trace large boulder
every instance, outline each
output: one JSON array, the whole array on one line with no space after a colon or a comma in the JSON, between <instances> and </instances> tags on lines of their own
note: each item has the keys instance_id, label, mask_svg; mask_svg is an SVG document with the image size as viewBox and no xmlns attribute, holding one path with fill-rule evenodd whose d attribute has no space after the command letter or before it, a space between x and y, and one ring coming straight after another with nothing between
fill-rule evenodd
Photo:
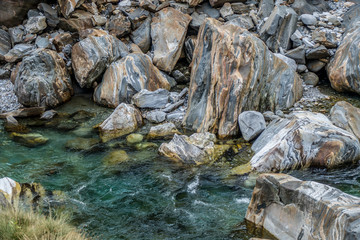
<instances>
[{"instance_id":1,"label":"large boulder","mask_svg":"<svg viewBox=\"0 0 360 240\"><path fill-rule=\"evenodd\" d=\"M303 181L285 174L262 174L257 178L255 187L253 193L245 218L260 227L264 228L278 239L282 240L295 239L327 239L331 240L342 239L360 239L360 198L352 196L330 186L312 181Z\"/></svg>"},{"instance_id":2,"label":"large boulder","mask_svg":"<svg viewBox=\"0 0 360 240\"><path fill-rule=\"evenodd\" d=\"M154 63L158 68L167 72L171 72L180 57L184 43L187 32L188 26L192 18L188 15L181 12L170 7L162 10L156 13L152 19L151 28L151 35L152 41L154 48L154 57L153 59Z\"/></svg>"},{"instance_id":3,"label":"large boulder","mask_svg":"<svg viewBox=\"0 0 360 240\"><path fill-rule=\"evenodd\" d=\"M344 101L340 101L335 104L331 109L330 113L330 117L333 124L349 132L354 134L359 140L360 138L360 109L353 106L351 104Z\"/></svg>"},{"instance_id":4,"label":"large boulder","mask_svg":"<svg viewBox=\"0 0 360 240\"><path fill-rule=\"evenodd\" d=\"M69 100L73 92L71 80L64 61L55 51L44 49L39 49L23 59L18 69L15 81L15 92L18 98L19 102L25 106L32 107L37 107L39 106L52 108Z\"/></svg>"},{"instance_id":5,"label":"large boulder","mask_svg":"<svg viewBox=\"0 0 360 240\"><path fill-rule=\"evenodd\" d=\"M45 2L42 0L1 0L0 3L0 26L3 25L10 27L16 26L22 23L28 11L37 7L37 5L41 2Z\"/></svg>"},{"instance_id":6,"label":"large boulder","mask_svg":"<svg viewBox=\"0 0 360 240\"><path fill-rule=\"evenodd\" d=\"M347 32L330 63L328 64L327 71L330 82L332 87L337 91L343 92L346 91L354 92L360 94L360 66L358 63L360 59L360 27L355 27Z\"/></svg>"},{"instance_id":7,"label":"large boulder","mask_svg":"<svg viewBox=\"0 0 360 240\"><path fill-rule=\"evenodd\" d=\"M88 88L92 87L94 83L111 63L119 58L128 55L128 50L125 44L123 43L115 37L104 33L104 35L90 36L83 40L75 44L72 48L72 66L74 70L75 77L80 86Z\"/></svg>"},{"instance_id":8,"label":"large boulder","mask_svg":"<svg viewBox=\"0 0 360 240\"><path fill-rule=\"evenodd\" d=\"M121 103L107 119L100 125L99 124L100 137L103 142L106 142L112 139L120 137L128 134L133 132L139 128L142 124L142 117L140 111L136 109L133 105Z\"/></svg>"},{"instance_id":9,"label":"large boulder","mask_svg":"<svg viewBox=\"0 0 360 240\"><path fill-rule=\"evenodd\" d=\"M239 133L237 118L242 111L253 110L259 111L274 110L291 107L302 95L302 82L296 72L283 61L275 56L265 45L261 40L242 28L232 25L222 25L219 21L212 19L207 19L200 29L197 44L193 56L189 97L189 106L184 121L185 125L199 132L210 131L218 134L220 138L235 136Z\"/></svg>"},{"instance_id":10,"label":"large boulder","mask_svg":"<svg viewBox=\"0 0 360 240\"><path fill-rule=\"evenodd\" d=\"M93 99L99 104L111 107L115 107L124 102L130 103L132 96L143 89L154 91L160 88L170 89L170 85L166 78L161 73L152 63L147 55L140 53L132 53L118 61L112 63L105 73L102 81L99 86L95 89Z\"/></svg>"},{"instance_id":11,"label":"large boulder","mask_svg":"<svg viewBox=\"0 0 360 240\"><path fill-rule=\"evenodd\" d=\"M257 139L253 144L252 149L256 153L250 161L251 169L258 172L276 172L286 170L310 167L310 166L331 168L346 163L354 163L360 159L360 144L357 138L352 134L338 127L334 126L328 118L324 115L319 113L303 112L296 112L288 119L280 119L273 121Z\"/></svg>"}]
</instances>

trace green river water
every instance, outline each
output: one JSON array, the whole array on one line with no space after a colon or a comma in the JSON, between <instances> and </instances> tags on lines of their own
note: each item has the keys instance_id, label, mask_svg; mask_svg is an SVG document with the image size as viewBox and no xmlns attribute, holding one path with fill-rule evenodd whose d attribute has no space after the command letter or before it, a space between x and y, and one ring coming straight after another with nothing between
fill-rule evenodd
<instances>
[{"instance_id":1,"label":"green river water","mask_svg":"<svg viewBox=\"0 0 360 240\"><path fill-rule=\"evenodd\" d=\"M226 163L199 167L186 167L172 162L158 155L156 148L139 151L124 143L124 139L120 139L112 143L112 147L102 146L93 151L79 152L70 151L64 148L66 142L79 136L97 137L97 133L91 131L91 127L102 121L111 113L111 109L102 108L92 103L89 96L76 96L72 101L56 110L71 113L80 109L94 113L94 117L84 122L76 130L64 131L41 127L33 127L32 132L40 133L51 140L45 145L34 148L27 148L12 141L1 125L0 132L0 177L6 176L20 182L39 182L48 190L61 190L68 196L64 207L73 214L73 223L97 239L109 240L114 239L248 239L254 236L262 236L261 231L254 231L244 223L244 218L255 181L244 177L229 177L226 173L236 163L237 155L227 155ZM314 180L337 187L346 192L360 196L360 167L356 165L334 170L313 169L291 172L292 175L305 180ZM101 159L110 151L115 149L122 149L128 153L131 161L115 166L106 166Z\"/></svg>"}]
</instances>

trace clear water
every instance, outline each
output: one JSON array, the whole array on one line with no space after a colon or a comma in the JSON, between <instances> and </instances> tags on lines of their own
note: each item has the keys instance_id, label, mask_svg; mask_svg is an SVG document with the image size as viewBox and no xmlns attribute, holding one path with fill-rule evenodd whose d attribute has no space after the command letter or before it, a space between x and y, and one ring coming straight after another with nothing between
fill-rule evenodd
<instances>
[{"instance_id":1,"label":"clear water","mask_svg":"<svg viewBox=\"0 0 360 240\"><path fill-rule=\"evenodd\" d=\"M254 231L243 222L254 184L245 177L228 177L226 173L231 167L232 156L228 157L229 164L197 167L184 167L159 156L156 149L138 151L126 145L123 139L92 152L75 152L66 150L64 146L67 141L77 137L76 131L63 132L40 127L31 129L51 139L46 145L34 148L28 148L11 141L1 126L0 131L0 176L10 177L20 182L40 182L47 190L63 190L68 197L66 208L73 213L73 223L97 239L248 239L255 236L261 237L263 233ZM314 180L335 186L349 193L360 196L360 188L359 165L330 171L315 169L290 172L301 179ZM99 107L91 103L90 98L78 96L57 110L71 113L80 109L96 113L95 117L83 123L81 129L88 129L100 122L110 114L111 110ZM127 151L131 161L110 167L104 165L101 159L110 151L120 149ZM88 136L97 137L96 132L89 132Z\"/></svg>"}]
</instances>

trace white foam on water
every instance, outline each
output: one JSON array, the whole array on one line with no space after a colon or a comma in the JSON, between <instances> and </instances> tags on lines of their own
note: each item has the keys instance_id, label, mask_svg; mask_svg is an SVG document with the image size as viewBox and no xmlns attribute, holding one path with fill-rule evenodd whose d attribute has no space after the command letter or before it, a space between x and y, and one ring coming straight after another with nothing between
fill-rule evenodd
<instances>
[{"instance_id":1,"label":"white foam on water","mask_svg":"<svg viewBox=\"0 0 360 240\"><path fill-rule=\"evenodd\" d=\"M193 193L191 194L195 194L197 190L197 188L199 184L199 177L200 176L196 175L195 180L188 185L188 192Z\"/></svg>"},{"instance_id":2,"label":"white foam on water","mask_svg":"<svg viewBox=\"0 0 360 240\"><path fill-rule=\"evenodd\" d=\"M248 198L239 198L235 199L235 202L239 204L249 204L250 203L250 199Z\"/></svg>"}]
</instances>

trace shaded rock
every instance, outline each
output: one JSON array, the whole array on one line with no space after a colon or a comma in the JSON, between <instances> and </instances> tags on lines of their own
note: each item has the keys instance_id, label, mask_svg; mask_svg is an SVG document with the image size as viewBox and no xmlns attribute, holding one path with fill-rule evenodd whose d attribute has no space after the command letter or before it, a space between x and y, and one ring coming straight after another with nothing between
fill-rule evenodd
<instances>
[{"instance_id":1,"label":"shaded rock","mask_svg":"<svg viewBox=\"0 0 360 240\"><path fill-rule=\"evenodd\" d=\"M311 0L295 0L291 5L291 7L295 10L297 14L312 14L315 12L325 12L331 9L327 1Z\"/></svg>"},{"instance_id":2,"label":"shaded rock","mask_svg":"<svg viewBox=\"0 0 360 240\"><path fill-rule=\"evenodd\" d=\"M274 0L261 0L259 4L259 8L258 15L260 18L261 19L265 19L263 18L269 17L275 5L274 2Z\"/></svg>"},{"instance_id":3,"label":"shaded rock","mask_svg":"<svg viewBox=\"0 0 360 240\"><path fill-rule=\"evenodd\" d=\"M307 68L311 71L316 73L317 72L318 72L326 66L326 62L324 62L320 60L311 60L313 61L308 61L306 67L307 65Z\"/></svg>"},{"instance_id":4,"label":"shaded rock","mask_svg":"<svg viewBox=\"0 0 360 240\"><path fill-rule=\"evenodd\" d=\"M190 36L186 38L184 45L184 50L186 57L187 61L190 63L191 63L193 55L194 50L197 42L197 36Z\"/></svg>"},{"instance_id":5,"label":"shaded rock","mask_svg":"<svg viewBox=\"0 0 360 240\"><path fill-rule=\"evenodd\" d=\"M27 13L30 9L34 9L43 0L1 0L0 3L0 25L4 25L8 27L11 27L16 26L22 23L27 14Z\"/></svg>"},{"instance_id":6,"label":"shaded rock","mask_svg":"<svg viewBox=\"0 0 360 240\"><path fill-rule=\"evenodd\" d=\"M26 56L30 54L35 48L35 46L30 44L18 44L14 46L4 57L7 62L13 63L19 61L20 61Z\"/></svg>"},{"instance_id":7,"label":"shaded rock","mask_svg":"<svg viewBox=\"0 0 360 240\"><path fill-rule=\"evenodd\" d=\"M40 134L36 133L30 133L24 134L13 132L10 135L10 136L13 140L14 141L19 143L27 147L35 147L46 144L47 143L49 139L45 137Z\"/></svg>"},{"instance_id":8,"label":"shaded rock","mask_svg":"<svg viewBox=\"0 0 360 240\"><path fill-rule=\"evenodd\" d=\"M58 12L49 5L45 3L41 3L38 5L38 9L42 12L43 12L46 18L47 25L48 25L51 27L56 27L59 22Z\"/></svg>"},{"instance_id":9,"label":"shaded rock","mask_svg":"<svg viewBox=\"0 0 360 240\"><path fill-rule=\"evenodd\" d=\"M295 31L297 27L297 15L292 8L281 5L275 7L271 14L261 28L259 32L261 38L272 51L278 52L279 48L288 49L291 47L291 43L290 39L292 35Z\"/></svg>"},{"instance_id":10,"label":"shaded rock","mask_svg":"<svg viewBox=\"0 0 360 240\"><path fill-rule=\"evenodd\" d=\"M140 53L132 53L118 61L112 63L105 73L102 81L99 86L95 89L93 99L99 104L111 107L116 107L122 102L130 102L132 96L143 89L154 91L160 88L170 89L169 83L152 63L148 56Z\"/></svg>"},{"instance_id":11,"label":"shaded rock","mask_svg":"<svg viewBox=\"0 0 360 240\"><path fill-rule=\"evenodd\" d=\"M177 83L185 83L185 84L189 82L189 81L186 77L182 72L178 70L174 70L171 75L173 76Z\"/></svg>"},{"instance_id":12,"label":"shaded rock","mask_svg":"<svg viewBox=\"0 0 360 240\"><path fill-rule=\"evenodd\" d=\"M210 131L218 134L220 138L238 135L239 131L237 120L238 116L242 111L253 110L261 111L272 110L290 107L302 96L302 83L298 75L281 60L273 55L262 41L243 29L233 25L224 25L213 19L207 19L205 23L201 28L198 36L199 42L195 48L192 65L191 80L189 90L189 99L188 108L183 124L199 132Z\"/></svg>"},{"instance_id":13,"label":"shaded rock","mask_svg":"<svg viewBox=\"0 0 360 240\"><path fill-rule=\"evenodd\" d=\"M303 46L300 46L287 52L285 55L287 57L293 59L299 64L306 64L305 55L305 46L301 45Z\"/></svg>"},{"instance_id":14,"label":"shaded rock","mask_svg":"<svg viewBox=\"0 0 360 240\"><path fill-rule=\"evenodd\" d=\"M135 8L135 10L133 11L127 12L126 14L129 19L131 23L131 27L132 29L136 29L140 27L144 21L150 17L151 19L150 13L147 11L143 9L139 8Z\"/></svg>"},{"instance_id":15,"label":"shaded rock","mask_svg":"<svg viewBox=\"0 0 360 240\"><path fill-rule=\"evenodd\" d=\"M44 107L32 107L28 108L23 108L19 109L9 112L8 112L4 114L0 114L0 118L5 118L8 116L19 117L33 117L42 115L44 113L45 109Z\"/></svg>"},{"instance_id":16,"label":"shaded rock","mask_svg":"<svg viewBox=\"0 0 360 240\"><path fill-rule=\"evenodd\" d=\"M26 133L30 132L30 128L29 130L25 125L18 123L18 122L12 115L8 115L6 118L6 123L5 121L4 127L5 131L9 132Z\"/></svg>"},{"instance_id":17,"label":"shaded rock","mask_svg":"<svg viewBox=\"0 0 360 240\"><path fill-rule=\"evenodd\" d=\"M110 166L117 165L117 164L129 161L130 159L126 152L127 151L121 150L116 150L111 152L102 159L103 163L108 166Z\"/></svg>"},{"instance_id":18,"label":"shaded rock","mask_svg":"<svg viewBox=\"0 0 360 240\"><path fill-rule=\"evenodd\" d=\"M165 121L166 117L167 114L165 112L157 110L153 110L155 111L151 111L144 114L143 115L144 118L153 123L160 123L164 121Z\"/></svg>"},{"instance_id":19,"label":"shaded rock","mask_svg":"<svg viewBox=\"0 0 360 240\"><path fill-rule=\"evenodd\" d=\"M210 5L213 7L219 7L223 5L228 2L228 3L239 2L246 2L246 0L209 0Z\"/></svg>"},{"instance_id":20,"label":"shaded rock","mask_svg":"<svg viewBox=\"0 0 360 240\"><path fill-rule=\"evenodd\" d=\"M195 133L189 137L182 135L175 134L173 138L169 143L162 143L159 149L159 153L175 161L181 162L187 164L193 164L198 165L214 161L217 159L212 159L215 150L215 146L214 141L216 141L216 137L214 134L206 133Z\"/></svg>"},{"instance_id":21,"label":"shaded rock","mask_svg":"<svg viewBox=\"0 0 360 240\"><path fill-rule=\"evenodd\" d=\"M338 45L336 33L332 32L326 32L318 30L316 30L312 32L312 40L316 43L318 43L325 46L327 48L337 48Z\"/></svg>"},{"instance_id":22,"label":"shaded rock","mask_svg":"<svg viewBox=\"0 0 360 240\"><path fill-rule=\"evenodd\" d=\"M173 134L181 134L173 123L166 123L151 127L149 133L148 132L147 138L152 139L160 139L171 138L175 135Z\"/></svg>"},{"instance_id":23,"label":"shaded rock","mask_svg":"<svg viewBox=\"0 0 360 240\"><path fill-rule=\"evenodd\" d=\"M80 10L75 10L77 11L73 13L71 18L67 19L64 18L60 18L60 22L58 26L58 27L66 31L75 32L79 32L79 31L91 28L94 26L93 21L93 16L91 13Z\"/></svg>"},{"instance_id":24,"label":"shaded rock","mask_svg":"<svg viewBox=\"0 0 360 240\"><path fill-rule=\"evenodd\" d=\"M343 92L346 91L355 92L360 94L360 85L359 81L360 77L360 65L358 64L360 53L360 28L353 28L347 32L336 52L334 56L330 62L327 67L327 73L332 87L337 91Z\"/></svg>"},{"instance_id":25,"label":"shaded rock","mask_svg":"<svg viewBox=\"0 0 360 240\"><path fill-rule=\"evenodd\" d=\"M23 39L24 33L24 27L21 25L13 28L9 28L9 33L11 40L13 46L18 43L21 43Z\"/></svg>"},{"instance_id":26,"label":"shaded rock","mask_svg":"<svg viewBox=\"0 0 360 240\"><path fill-rule=\"evenodd\" d=\"M260 112L252 111L244 111L239 115L238 120L239 125L241 133L243 137L246 141L250 141L254 139L264 131L266 126L265 120L263 116Z\"/></svg>"},{"instance_id":27,"label":"shaded rock","mask_svg":"<svg viewBox=\"0 0 360 240\"><path fill-rule=\"evenodd\" d=\"M302 181L286 174L262 174L257 178L255 187L253 193L245 218L259 227L263 227L278 239L358 239L360 236L360 231L358 227L358 223L360 215L360 198L346 194L335 188L312 181Z\"/></svg>"},{"instance_id":28,"label":"shaded rock","mask_svg":"<svg viewBox=\"0 0 360 240\"><path fill-rule=\"evenodd\" d=\"M81 137L70 140L68 140L65 144L65 148L66 148L73 151L79 151L88 150L92 147L100 142L99 139L93 138L79 138Z\"/></svg>"},{"instance_id":29,"label":"shaded rock","mask_svg":"<svg viewBox=\"0 0 360 240\"><path fill-rule=\"evenodd\" d=\"M110 140L133 132L139 128L142 124L142 117L140 112L134 106L129 104L121 103L114 111L99 127L100 137L103 142L106 142Z\"/></svg>"},{"instance_id":30,"label":"shaded rock","mask_svg":"<svg viewBox=\"0 0 360 240\"><path fill-rule=\"evenodd\" d=\"M49 110L47 111L42 114L41 113L40 119L46 120L50 120L51 119L57 115L57 112L54 110Z\"/></svg>"},{"instance_id":31,"label":"shaded rock","mask_svg":"<svg viewBox=\"0 0 360 240\"><path fill-rule=\"evenodd\" d=\"M170 113L166 115L166 119L167 121L176 122L182 122L185 116L185 112L173 112L171 113Z\"/></svg>"},{"instance_id":32,"label":"shaded rock","mask_svg":"<svg viewBox=\"0 0 360 240\"><path fill-rule=\"evenodd\" d=\"M311 72L309 72L301 74L302 77L305 84L313 86L316 86L318 84L319 80L319 78L315 73Z\"/></svg>"},{"instance_id":33,"label":"shaded rock","mask_svg":"<svg viewBox=\"0 0 360 240\"><path fill-rule=\"evenodd\" d=\"M196 8L197 10L197 12L206 14L207 15L212 18L218 19L220 17L220 13L218 9L214 8L206 1Z\"/></svg>"},{"instance_id":34,"label":"shaded rock","mask_svg":"<svg viewBox=\"0 0 360 240\"><path fill-rule=\"evenodd\" d=\"M127 143L132 144L138 143L142 142L144 138L142 134L132 133L134 134L129 134L126 138Z\"/></svg>"},{"instance_id":35,"label":"shaded rock","mask_svg":"<svg viewBox=\"0 0 360 240\"><path fill-rule=\"evenodd\" d=\"M306 58L309 59L321 59L329 57L330 55L327 48L323 46L319 46L319 47L309 50L306 54Z\"/></svg>"},{"instance_id":36,"label":"shaded rock","mask_svg":"<svg viewBox=\"0 0 360 240\"><path fill-rule=\"evenodd\" d=\"M133 96L132 99L133 104L140 108L146 108L157 109L165 107L165 106L169 101L169 91L165 89L159 89L155 91L151 91L144 89L142 89L142 90Z\"/></svg>"},{"instance_id":37,"label":"shaded rock","mask_svg":"<svg viewBox=\"0 0 360 240\"><path fill-rule=\"evenodd\" d=\"M310 14L302 14L300 17L301 21L306 25L316 25L317 21L316 17Z\"/></svg>"},{"instance_id":38,"label":"shaded rock","mask_svg":"<svg viewBox=\"0 0 360 240\"><path fill-rule=\"evenodd\" d=\"M334 125L346 130L347 131L354 134L359 140L360 138L360 109L353 106L351 104L344 101L339 101L341 102L338 102L331 108L330 113L330 118L332 122Z\"/></svg>"},{"instance_id":39,"label":"shaded rock","mask_svg":"<svg viewBox=\"0 0 360 240\"><path fill-rule=\"evenodd\" d=\"M132 40L135 44L139 46L143 53L145 53L150 49L151 41L151 18L149 17L134 31L133 32L132 31L130 36Z\"/></svg>"},{"instance_id":40,"label":"shaded rock","mask_svg":"<svg viewBox=\"0 0 360 240\"><path fill-rule=\"evenodd\" d=\"M279 171L302 168L313 167L322 167L331 168L346 163L353 163L360 159L360 146L359 142L354 135L344 130L333 125L327 117L319 113L303 112L295 112L290 119L280 119L271 123L253 144L252 148L256 153L253 157L250 162L252 170L259 172L264 172Z\"/></svg>"},{"instance_id":41,"label":"shaded rock","mask_svg":"<svg viewBox=\"0 0 360 240\"><path fill-rule=\"evenodd\" d=\"M71 34L66 32L65 33L61 33L55 36L53 40L53 43L55 47L58 52L62 52L67 45L73 45L73 38Z\"/></svg>"},{"instance_id":42,"label":"shaded rock","mask_svg":"<svg viewBox=\"0 0 360 240\"><path fill-rule=\"evenodd\" d=\"M101 36L91 36L75 44L72 48L72 66L74 71L75 77L80 86L90 88L97 79L105 70L110 63L118 59L118 58L126 56L128 53L127 47L121 41L114 37L110 35L105 34Z\"/></svg>"},{"instance_id":43,"label":"shaded rock","mask_svg":"<svg viewBox=\"0 0 360 240\"><path fill-rule=\"evenodd\" d=\"M81 5L84 1L85 0L58 0L58 4L59 4L62 15L66 18L68 18L73 11Z\"/></svg>"},{"instance_id":44,"label":"shaded rock","mask_svg":"<svg viewBox=\"0 0 360 240\"><path fill-rule=\"evenodd\" d=\"M198 31L200 27L208 16L205 14L200 14L195 11L195 12L191 14L191 17L192 19L190 23L190 27L195 30Z\"/></svg>"},{"instance_id":45,"label":"shaded rock","mask_svg":"<svg viewBox=\"0 0 360 240\"><path fill-rule=\"evenodd\" d=\"M17 202L18 204L19 196L21 191L21 187L20 184L12 179L7 177L4 177L0 179L0 206L5 207L9 206L10 205L16 205Z\"/></svg>"},{"instance_id":46,"label":"shaded rock","mask_svg":"<svg viewBox=\"0 0 360 240\"><path fill-rule=\"evenodd\" d=\"M70 77L63 60L55 51L39 49L23 59L16 76L15 83L15 92L19 100L19 102L25 106L33 106L54 107L67 101L71 98L73 91Z\"/></svg>"},{"instance_id":47,"label":"shaded rock","mask_svg":"<svg viewBox=\"0 0 360 240\"><path fill-rule=\"evenodd\" d=\"M156 13L152 19L151 28L151 33L152 43L154 47L154 55L153 62L158 68L167 72L171 72L180 57L187 31L188 26L191 20L190 16L172 8L166 8Z\"/></svg>"},{"instance_id":48,"label":"shaded rock","mask_svg":"<svg viewBox=\"0 0 360 240\"><path fill-rule=\"evenodd\" d=\"M11 39L9 34L5 31L1 29L0 30L0 61L4 60L5 59L4 56L8 53L11 48L12 44L11 43Z\"/></svg>"},{"instance_id":49,"label":"shaded rock","mask_svg":"<svg viewBox=\"0 0 360 240\"><path fill-rule=\"evenodd\" d=\"M25 23L25 28L26 32L33 34L38 33L45 29L47 26L46 21L46 17L42 16L36 16L38 17L33 17L29 18L26 24Z\"/></svg>"},{"instance_id":50,"label":"shaded rock","mask_svg":"<svg viewBox=\"0 0 360 240\"><path fill-rule=\"evenodd\" d=\"M118 15L113 16L109 19L111 20L107 22L106 27L110 34L119 38L120 38L127 35L131 32L131 23L129 19L123 15L122 14L118 14Z\"/></svg>"},{"instance_id":51,"label":"shaded rock","mask_svg":"<svg viewBox=\"0 0 360 240\"><path fill-rule=\"evenodd\" d=\"M256 10L257 12L257 9L255 5L253 3L245 4L241 2L236 2L231 4L232 9L235 14L240 14L244 16L247 16L244 14L249 14L252 10Z\"/></svg>"}]
</instances>

